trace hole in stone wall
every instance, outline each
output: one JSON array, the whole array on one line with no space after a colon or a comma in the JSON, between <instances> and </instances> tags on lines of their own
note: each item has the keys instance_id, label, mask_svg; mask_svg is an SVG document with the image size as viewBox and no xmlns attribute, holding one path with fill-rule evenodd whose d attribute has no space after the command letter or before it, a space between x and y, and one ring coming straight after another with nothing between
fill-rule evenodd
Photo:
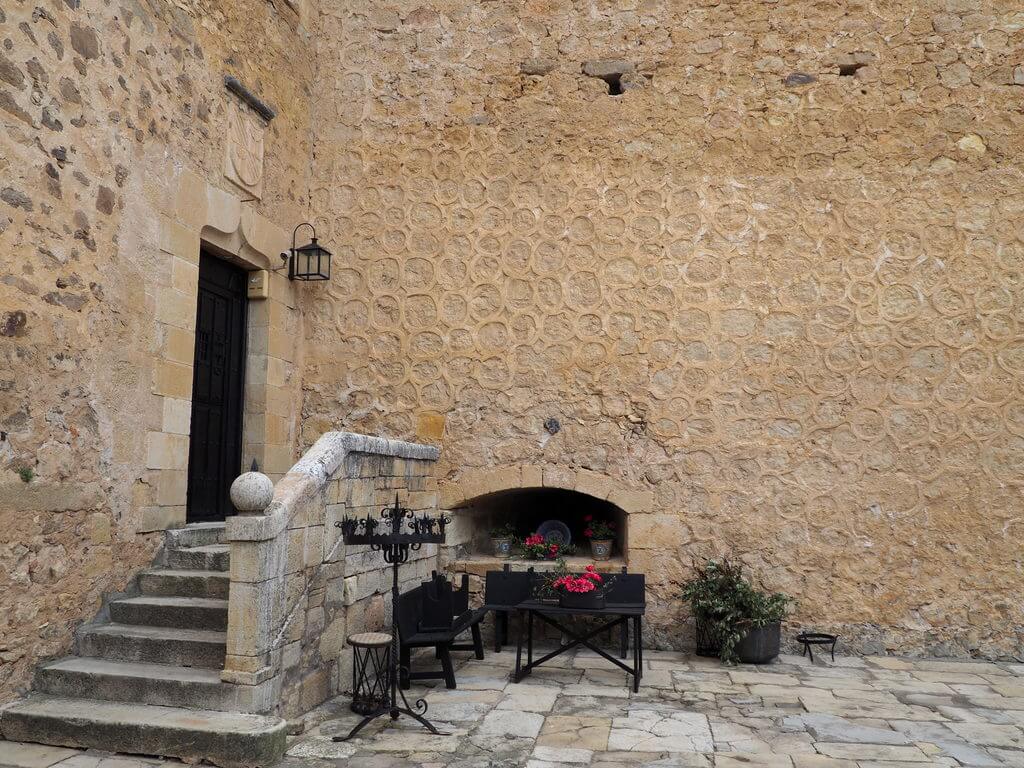
<instances>
[{"instance_id":1,"label":"hole in stone wall","mask_svg":"<svg viewBox=\"0 0 1024 768\"><path fill-rule=\"evenodd\" d=\"M839 65L839 76L851 76L855 75L856 71L865 66L865 63L852 63L848 64L843 64Z\"/></svg>"},{"instance_id":2,"label":"hole in stone wall","mask_svg":"<svg viewBox=\"0 0 1024 768\"><path fill-rule=\"evenodd\" d=\"M621 81L621 73L614 73L601 77L608 85L608 91L609 95L616 96L621 95L624 93Z\"/></svg>"},{"instance_id":3,"label":"hole in stone wall","mask_svg":"<svg viewBox=\"0 0 1024 768\"><path fill-rule=\"evenodd\" d=\"M478 497L459 510L458 514L467 514L472 533L467 556L490 556L493 550L489 531L504 524L513 524L517 538L521 539L536 531L544 521L557 520L569 527L575 556L590 559L590 544L584 533L587 527L586 516L613 522L619 532L612 551L615 557L625 557L628 547L627 515L622 509L607 501L574 491L548 488L516 488Z\"/></svg>"}]
</instances>

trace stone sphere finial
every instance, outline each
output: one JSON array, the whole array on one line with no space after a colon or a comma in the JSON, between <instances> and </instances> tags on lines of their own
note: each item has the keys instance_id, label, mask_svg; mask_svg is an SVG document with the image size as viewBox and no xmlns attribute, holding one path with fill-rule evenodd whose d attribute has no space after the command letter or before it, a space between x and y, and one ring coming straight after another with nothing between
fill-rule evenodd
<instances>
[{"instance_id":1,"label":"stone sphere finial","mask_svg":"<svg viewBox=\"0 0 1024 768\"><path fill-rule=\"evenodd\" d=\"M264 511L270 504L273 498L274 485L268 476L258 471L258 466L254 459L251 471L242 474L233 481L229 493L231 501L239 514L258 514Z\"/></svg>"}]
</instances>

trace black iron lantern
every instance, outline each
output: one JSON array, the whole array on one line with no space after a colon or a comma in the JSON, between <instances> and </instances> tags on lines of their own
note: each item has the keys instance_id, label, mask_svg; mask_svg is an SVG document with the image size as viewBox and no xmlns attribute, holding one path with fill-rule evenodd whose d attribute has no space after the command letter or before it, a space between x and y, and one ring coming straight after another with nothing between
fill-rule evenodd
<instances>
[{"instance_id":1,"label":"black iron lantern","mask_svg":"<svg viewBox=\"0 0 1024 768\"><path fill-rule=\"evenodd\" d=\"M289 254L282 254L282 258L288 261L288 276L290 280L302 280L309 281L326 280L330 279L331 252L318 243L315 229L312 224L304 223L297 226L293 232L293 242ZM311 243L296 248L296 236L298 229L307 225L312 231Z\"/></svg>"}]
</instances>

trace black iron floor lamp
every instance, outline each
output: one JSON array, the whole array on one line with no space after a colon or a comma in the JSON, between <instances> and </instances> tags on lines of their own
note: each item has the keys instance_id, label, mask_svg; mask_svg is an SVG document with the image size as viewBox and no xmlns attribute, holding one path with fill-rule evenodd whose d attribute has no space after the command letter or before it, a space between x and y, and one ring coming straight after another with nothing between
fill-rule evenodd
<instances>
[{"instance_id":1,"label":"black iron floor lamp","mask_svg":"<svg viewBox=\"0 0 1024 768\"><path fill-rule=\"evenodd\" d=\"M445 529L450 520L442 514L434 519L425 514L418 517L411 511L400 506L397 494L394 506L381 511L379 520L371 515L361 518L344 518L334 524L341 530L344 543L369 545L372 551L381 551L386 562L392 566L393 580L391 591L392 607L391 649L388 670L388 694L377 710L368 714L345 736L335 736L333 741L346 741L352 738L369 723L381 716L388 715L394 720L404 713L418 721L433 734L442 735L424 716L428 707L425 699L418 699L412 707L398 684L399 638L397 612L399 594L398 567L409 560L410 551L419 550L423 544L442 544L445 538ZM398 697L404 706L399 706Z\"/></svg>"}]
</instances>

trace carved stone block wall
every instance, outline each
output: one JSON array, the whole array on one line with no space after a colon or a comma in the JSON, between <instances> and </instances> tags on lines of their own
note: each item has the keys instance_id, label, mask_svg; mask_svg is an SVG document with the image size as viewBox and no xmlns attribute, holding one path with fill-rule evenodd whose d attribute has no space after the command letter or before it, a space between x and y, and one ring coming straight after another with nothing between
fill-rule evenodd
<instances>
[{"instance_id":1,"label":"carved stone block wall","mask_svg":"<svg viewBox=\"0 0 1024 768\"><path fill-rule=\"evenodd\" d=\"M862 6L804 3L689 4L656 2L620 4L350 4L325 10L317 108L331 128L318 133L313 201L318 226L338 254L333 281L308 306L304 442L330 425L440 441L447 480L521 464L589 469L654 496L649 529L661 532L658 549L630 549L630 568L651 573L653 641L686 648L686 612L678 597L692 558L733 550L768 584L800 599L794 624L838 631L850 649L912 653L1004 655L1020 651L1024 568L1019 542L1024 518L1024 246L1019 14L908 0ZM542 427L550 416L564 427L553 436Z\"/></svg>"}]
</instances>

